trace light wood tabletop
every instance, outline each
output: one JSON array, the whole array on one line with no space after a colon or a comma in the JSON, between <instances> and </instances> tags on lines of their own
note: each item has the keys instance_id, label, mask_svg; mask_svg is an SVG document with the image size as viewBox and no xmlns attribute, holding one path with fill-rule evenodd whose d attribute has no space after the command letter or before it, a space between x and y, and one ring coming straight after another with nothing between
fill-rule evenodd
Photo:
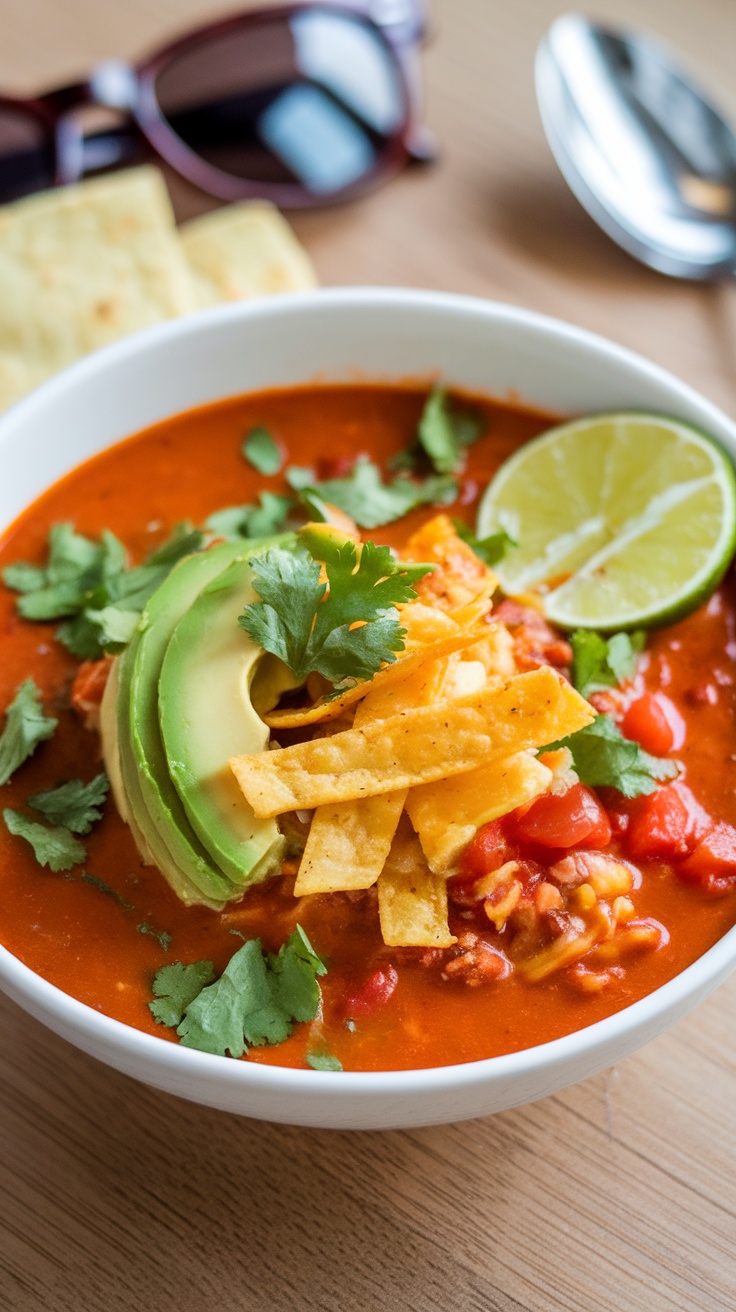
<instances>
[{"instance_id":1,"label":"light wood tabletop","mask_svg":"<svg viewBox=\"0 0 736 1312\"><path fill-rule=\"evenodd\" d=\"M240 1120L157 1093L93 1062L3 998L0 1007L0 1306L14 1312L343 1312L731 1312L736 1306L736 982L735 977L694 1013L637 1055L592 1080L536 1104L474 1122L415 1131L359 1133L312 1131ZM414 168L361 202L293 220L325 284L405 284L498 298L568 319L644 353L736 415L736 286L699 286L671 281L634 263L600 233L569 194L552 161L535 108L532 72L534 47L560 6L553 0L434 0L432 41L426 52L426 118L441 142L441 159L430 169ZM220 0L62 0L1 0L0 86L27 93L76 77L102 58L131 57L222 10ZM736 122L736 6L730 0L608 0L607 18L649 28L672 42ZM181 216L209 206L191 190L175 188Z\"/></svg>"}]
</instances>

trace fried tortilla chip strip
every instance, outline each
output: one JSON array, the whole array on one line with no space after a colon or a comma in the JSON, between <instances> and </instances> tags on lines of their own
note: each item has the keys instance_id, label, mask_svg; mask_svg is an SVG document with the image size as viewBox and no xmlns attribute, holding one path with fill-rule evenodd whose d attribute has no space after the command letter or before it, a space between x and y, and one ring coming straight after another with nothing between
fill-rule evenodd
<instances>
[{"instance_id":1,"label":"fried tortilla chip strip","mask_svg":"<svg viewBox=\"0 0 736 1312\"><path fill-rule=\"evenodd\" d=\"M403 788L375 796L318 807L314 813L294 890L295 896L342 891L360 890L373 886L385 864L406 801L407 789ZM439 696L451 657L428 662L428 669L420 666L402 680L373 690L358 705L354 725L358 727L412 706L429 704Z\"/></svg>"},{"instance_id":2,"label":"fried tortilla chip strip","mask_svg":"<svg viewBox=\"0 0 736 1312\"><path fill-rule=\"evenodd\" d=\"M587 725L595 717L588 703L549 666L494 683L479 693L410 710L330 737L275 750L232 758L230 764L247 799L258 817L272 817L288 810L304 809L420 785L471 770L523 750L546 745Z\"/></svg>"},{"instance_id":3,"label":"fried tortilla chip strip","mask_svg":"<svg viewBox=\"0 0 736 1312\"><path fill-rule=\"evenodd\" d=\"M458 857L480 826L500 817L547 791L554 774L527 751L480 768L413 789L407 794L406 809L420 840L426 861L432 870L446 876L451 873Z\"/></svg>"},{"instance_id":4,"label":"fried tortilla chip strip","mask_svg":"<svg viewBox=\"0 0 736 1312\"><path fill-rule=\"evenodd\" d=\"M317 808L314 813L294 890L295 896L367 889L375 884L385 864L406 799L407 790L401 789L392 792Z\"/></svg>"},{"instance_id":5,"label":"fried tortilla chip strip","mask_svg":"<svg viewBox=\"0 0 736 1312\"><path fill-rule=\"evenodd\" d=\"M481 634L478 630L464 631L454 625L454 632L428 646L420 646L398 658L395 662L382 668L369 680L362 681L339 696L317 703L308 708L273 710L263 715L264 722L273 729L302 727L331 720L338 717L347 707L359 701L375 690L387 688L402 680L426 663L477 644Z\"/></svg>"},{"instance_id":6,"label":"fried tortilla chip strip","mask_svg":"<svg viewBox=\"0 0 736 1312\"><path fill-rule=\"evenodd\" d=\"M378 880L379 915L383 941L390 946L419 946L442 948L451 946L457 939L449 932L448 919L446 880L427 869L418 838L405 817L396 835L384 869Z\"/></svg>"},{"instance_id":7,"label":"fried tortilla chip strip","mask_svg":"<svg viewBox=\"0 0 736 1312\"><path fill-rule=\"evenodd\" d=\"M488 601L498 584L497 577L457 533L450 518L445 514L438 514L411 536L401 554L404 559L436 564L435 570L417 582L416 589L420 599L428 604L453 612L459 607L471 605L486 593Z\"/></svg>"}]
</instances>

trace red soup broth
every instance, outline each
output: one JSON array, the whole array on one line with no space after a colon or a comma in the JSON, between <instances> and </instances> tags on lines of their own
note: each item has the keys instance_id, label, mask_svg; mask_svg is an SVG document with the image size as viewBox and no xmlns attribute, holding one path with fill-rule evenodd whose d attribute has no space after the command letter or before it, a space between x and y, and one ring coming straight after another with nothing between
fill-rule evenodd
<instances>
[{"instance_id":1,"label":"red soup broth","mask_svg":"<svg viewBox=\"0 0 736 1312\"><path fill-rule=\"evenodd\" d=\"M156 1024L148 1008L154 974L166 962L210 959L221 972L243 937L260 936L266 949L277 950L299 921L330 968L322 983L324 1003L320 1040L349 1070L407 1069L471 1061L526 1048L580 1029L640 999L681 971L717 941L736 919L736 893L715 897L678 877L666 859L639 860L644 880L636 895L638 915L656 919L667 929L657 950L627 959L624 973L598 992L583 992L559 974L534 985L517 974L476 988L422 965L417 951L387 948L381 940L375 901L332 895L294 901L292 875L270 879L223 912L181 905L157 870L142 864L130 833L109 799L103 819L84 840L88 849L85 873L53 874L38 866L28 845L0 825L1 941L11 953L47 980L94 1009L162 1039L177 1042L175 1033ZM282 477L261 478L240 454L245 433L260 424L278 437L291 463L316 467L321 478L341 472L341 464L364 452L381 463L411 443L426 396L426 388L389 385L307 386L233 398L168 419L96 456L59 481L15 522L0 541L0 568L20 559L43 563L50 526L65 520L93 538L110 528L126 545L134 562L142 559L184 518L198 524L223 506L252 501L262 489L284 491ZM685 740L677 751L689 787L712 818L736 825L733 660L736 650L736 610L730 577L703 608L681 622L650 635L637 691L663 692L680 714ZM33 676L60 727L0 792L3 807L22 806L30 795L74 777L89 778L101 768L99 739L84 727L70 706L70 687L79 664L54 638L54 625L24 622L16 613L14 594L0 588L0 706L7 706L22 680ZM484 421L484 434L470 452L457 503L448 512L472 521L476 499L495 470L519 445L551 425L553 416L474 396L468 399ZM251 1049L248 1060L304 1067L310 1026L298 1025L283 1045ZM398 546L437 509L426 508L367 536ZM461 910L451 906L450 923L454 934L466 927Z\"/></svg>"}]
</instances>

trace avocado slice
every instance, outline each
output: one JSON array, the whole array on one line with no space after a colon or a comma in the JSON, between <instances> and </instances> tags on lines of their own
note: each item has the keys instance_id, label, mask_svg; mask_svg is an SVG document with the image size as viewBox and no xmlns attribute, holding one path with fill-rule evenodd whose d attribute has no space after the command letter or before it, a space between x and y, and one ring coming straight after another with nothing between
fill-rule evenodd
<instances>
[{"instance_id":1,"label":"avocado slice","mask_svg":"<svg viewBox=\"0 0 736 1312\"><path fill-rule=\"evenodd\" d=\"M267 749L269 731L252 705L251 683L264 651L237 624L244 606L256 600L248 558L240 558L206 585L175 627L165 653L159 681L159 721L170 774L192 827L218 867L242 889L269 876L280 857L284 842L274 820L258 820L246 802L229 766L230 757Z\"/></svg>"},{"instance_id":2,"label":"avocado slice","mask_svg":"<svg viewBox=\"0 0 736 1312\"><path fill-rule=\"evenodd\" d=\"M243 544L224 543L180 561L149 601L137 630L118 663L117 719L120 772L136 839L138 830L155 862L181 900L188 904L197 902L219 908L241 892L212 861L189 824L186 814L170 777L158 725L158 681L165 650L176 623L208 582L231 564L243 550Z\"/></svg>"}]
</instances>

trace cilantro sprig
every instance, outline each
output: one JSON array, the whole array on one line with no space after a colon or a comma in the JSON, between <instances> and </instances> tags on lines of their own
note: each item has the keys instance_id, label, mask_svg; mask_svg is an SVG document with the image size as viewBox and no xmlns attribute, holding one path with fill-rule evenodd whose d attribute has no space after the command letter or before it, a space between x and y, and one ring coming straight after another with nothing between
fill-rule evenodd
<instances>
[{"instance_id":1,"label":"cilantro sprig","mask_svg":"<svg viewBox=\"0 0 736 1312\"><path fill-rule=\"evenodd\" d=\"M478 557L488 566L492 566L500 561L504 556L509 548L517 545L505 530L489 535L482 539L477 538L470 528L462 520L454 519L453 523L459 537L468 544Z\"/></svg>"},{"instance_id":2,"label":"cilantro sprig","mask_svg":"<svg viewBox=\"0 0 736 1312\"><path fill-rule=\"evenodd\" d=\"M20 765L32 755L39 743L51 737L58 724L58 720L44 713L40 691L33 679L29 678L20 685L13 700L7 708L5 725L0 736L0 785L5 784Z\"/></svg>"},{"instance_id":3,"label":"cilantro sprig","mask_svg":"<svg viewBox=\"0 0 736 1312\"><path fill-rule=\"evenodd\" d=\"M315 670L335 685L347 679L367 679L404 648L402 627L395 606L416 597L413 586L432 567L395 561L388 547L367 542L359 549L352 540L337 541L326 538L320 553L328 581L322 582L320 561L300 542L293 548L272 547L252 558L253 585L261 600L246 606L238 622L257 644L282 659L299 681Z\"/></svg>"},{"instance_id":4,"label":"cilantro sprig","mask_svg":"<svg viewBox=\"0 0 736 1312\"><path fill-rule=\"evenodd\" d=\"M287 517L294 504L294 498L265 491L260 494L258 504L247 504L224 508L211 514L205 522L205 527L219 536L229 539L249 539L269 536L278 532L283 528Z\"/></svg>"},{"instance_id":5,"label":"cilantro sprig","mask_svg":"<svg viewBox=\"0 0 736 1312\"><path fill-rule=\"evenodd\" d=\"M140 566L128 568L125 547L110 531L103 531L98 542L77 533L69 523L60 523L52 527L49 536L47 565L41 567L18 561L3 570L2 577L7 586L20 594L16 603L18 611L25 619L39 621L63 620L56 632L57 639L81 659L97 659L105 652L118 652L128 643L146 603L180 558L197 550L204 544L204 534L185 523L179 525L168 540Z\"/></svg>"},{"instance_id":6,"label":"cilantro sprig","mask_svg":"<svg viewBox=\"0 0 736 1312\"><path fill-rule=\"evenodd\" d=\"M262 426L256 426L250 430L242 444L242 455L258 472L265 476L275 475L281 469L283 462L283 457L281 449L269 431Z\"/></svg>"},{"instance_id":7,"label":"cilantro sprig","mask_svg":"<svg viewBox=\"0 0 736 1312\"><path fill-rule=\"evenodd\" d=\"M54 872L67 871L85 860L87 848L64 826L49 826L30 819L17 809L5 808L3 812L3 818L10 833L23 839L31 845L37 863L42 866L47 866Z\"/></svg>"},{"instance_id":8,"label":"cilantro sprig","mask_svg":"<svg viewBox=\"0 0 736 1312\"><path fill-rule=\"evenodd\" d=\"M575 733L550 745L544 750L553 750L565 747L570 750L575 770L582 783L595 787L611 787L617 789L627 799L654 792L658 782L674 778L680 770L675 761L653 757L647 753L636 743L624 737L610 715L598 715L591 723Z\"/></svg>"},{"instance_id":9,"label":"cilantro sprig","mask_svg":"<svg viewBox=\"0 0 736 1312\"><path fill-rule=\"evenodd\" d=\"M109 782L105 773L100 773L87 784L78 779L71 780L54 789L41 792L28 799L28 804L53 824L62 825L74 833L86 834L101 817L101 810L109 789Z\"/></svg>"},{"instance_id":10,"label":"cilantro sprig","mask_svg":"<svg viewBox=\"0 0 736 1312\"><path fill-rule=\"evenodd\" d=\"M319 510L319 502L325 502L343 511L360 527L370 529L392 523L417 507L426 504L447 504L456 498L458 490L456 480L448 475L431 475L419 481L401 474L389 482L384 482L379 467L366 456L359 456L349 474L344 477L316 481L311 470L293 466L286 470L286 480L311 510L316 510L318 519L323 517Z\"/></svg>"},{"instance_id":11,"label":"cilantro sprig","mask_svg":"<svg viewBox=\"0 0 736 1312\"><path fill-rule=\"evenodd\" d=\"M640 631L631 633L621 632L607 638L592 630L576 630L570 638L573 651L572 680L575 687L585 698L595 692L619 685L633 678L636 668L636 657L643 649L646 642L646 632Z\"/></svg>"},{"instance_id":12,"label":"cilantro sprig","mask_svg":"<svg viewBox=\"0 0 736 1312\"><path fill-rule=\"evenodd\" d=\"M418 426L418 439L421 446L430 459L435 470L441 474L452 474L460 472L464 466L466 449L476 441L483 430L483 423L478 417L470 412L451 407L446 389L438 384L432 390L425 404Z\"/></svg>"},{"instance_id":13,"label":"cilantro sprig","mask_svg":"<svg viewBox=\"0 0 736 1312\"><path fill-rule=\"evenodd\" d=\"M327 967L314 950L302 928L298 926L277 954L264 953L259 939L247 940L234 954L219 979L215 979L211 961L202 961L186 966L179 962L163 967L153 979L154 1000L148 1005L157 1022L175 1028L183 1045L221 1056L243 1057L251 1047L283 1042L291 1033L294 1023L312 1021L318 1013L321 1000L319 977L326 974Z\"/></svg>"}]
</instances>

